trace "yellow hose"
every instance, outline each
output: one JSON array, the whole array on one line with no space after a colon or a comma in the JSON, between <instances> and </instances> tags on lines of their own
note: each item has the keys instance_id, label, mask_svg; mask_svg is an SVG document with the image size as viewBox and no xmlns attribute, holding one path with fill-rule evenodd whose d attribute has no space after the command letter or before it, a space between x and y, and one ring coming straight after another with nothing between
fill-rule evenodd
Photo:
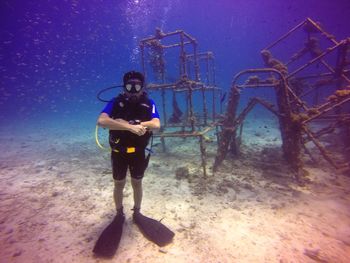
<instances>
[{"instance_id":1,"label":"yellow hose","mask_svg":"<svg viewBox=\"0 0 350 263\"><path fill-rule=\"evenodd\" d=\"M109 148L104 147L99 141L98 136L98 131L99 127L100 126L96 125L95 134L95 139L96 143L100 149L101 148L103 150L108 151L112 151L112 150L109 146ZM119 138L116 142L117 143L119 142ZM116 152L118 152L118 150L113 150Z\"/></svg>"},{"instance_id":2,"label":"yellow hose","mask_svg":"<svg viewBox=\"0 0 350 263\"><path fill-rule=\"evenodd\" d=\"M101 148L103 150L110 151L110 149L108 149L102 145L100 143L98 139L98 131L99 127L100 126L96 125L95 134L95 139L96 143L100 149Z\"/></svg>"}]
</instances>

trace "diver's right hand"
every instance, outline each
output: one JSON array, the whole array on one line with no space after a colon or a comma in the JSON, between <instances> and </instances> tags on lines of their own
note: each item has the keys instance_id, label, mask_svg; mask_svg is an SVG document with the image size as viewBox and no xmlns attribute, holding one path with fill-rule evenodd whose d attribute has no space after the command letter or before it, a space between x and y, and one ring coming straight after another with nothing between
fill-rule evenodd
<instances>
[{"instance_id":1,"label":"diver's right hand","mask_svg":"<svg viewBox=\"0 0 350 263\"><path fill-rule=\"evenodd\" d=\"M146 127L143 126L143 125L137 124L139 125L130 125L129 131L139 136L141 136L145 134L147 130Z\"/></svg>"}]
</instances>

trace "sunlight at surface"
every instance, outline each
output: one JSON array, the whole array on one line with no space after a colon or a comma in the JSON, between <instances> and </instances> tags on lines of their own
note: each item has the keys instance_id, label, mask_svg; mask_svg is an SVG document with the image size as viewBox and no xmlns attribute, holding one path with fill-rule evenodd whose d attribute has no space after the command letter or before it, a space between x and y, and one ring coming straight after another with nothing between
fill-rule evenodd
<instances>
[{"instance_id":1,"label":"sunlight at surface","mask_svg":"<svg viewBox=\"0 0 350 263\"><path fill-rule=\"evenodd\" d=\"M163 29L167 23L169 14L173 8L178 5L179 1L170 1L172 0L163 1L160 3L153 1L148 1L134 0L128 2L126 7L124 16L127 23L131 29L130 33L132 38L132 51L130 55L130 60L134 63L138 63L140 51L139 46L139 40L154 30L155 25L153 25L155 17L161 20L156 26Z\"/></svg>"}]
</instances>

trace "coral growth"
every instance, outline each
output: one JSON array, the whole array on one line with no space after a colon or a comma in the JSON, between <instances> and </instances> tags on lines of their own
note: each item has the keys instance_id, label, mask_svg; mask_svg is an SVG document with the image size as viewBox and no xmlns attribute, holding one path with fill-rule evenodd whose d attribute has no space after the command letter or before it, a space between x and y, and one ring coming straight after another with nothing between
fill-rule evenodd
<instances>
[{"instance_id":1,"label":"coral growth","mask_svg":"<svg viewBox=\"0 0 350 263\"><path fill-rule=\"evenodd\" d=\"M350 89L341 89L343 90L338 90L333 94L327 98L328 101L333 102L337 102L341 101L349 96L350 96Z\"/></svg>"},{"instance_id":2,"label":"coral growth","mask_svg":"<svg viewBox=\"0 0 350 263\"><path fill-rule=\"evenodd\" d=\"M263 60L266 66L269 67L273 68L279 71L284 75L286 75L288 74L288 70L287 66L280 61L274 58L269 50L262 50L261 53Z\"/></svg>"}]
</instances>

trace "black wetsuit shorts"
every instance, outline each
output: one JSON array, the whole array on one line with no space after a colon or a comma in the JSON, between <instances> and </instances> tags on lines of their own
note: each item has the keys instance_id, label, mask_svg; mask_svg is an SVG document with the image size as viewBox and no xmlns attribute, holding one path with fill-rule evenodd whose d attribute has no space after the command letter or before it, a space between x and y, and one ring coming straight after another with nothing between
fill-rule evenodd
<instances>
[{"instance_id":1,"label":"black wetsuit shorts","mask_svg":"<svg viewBox=\"0 0 350 263\"><path fill-rule=\"evenodd\" d=\"M129 167L131 177L135 179L142 179L144 175L145 167L145 152L144 150L140 150L132 153L126 153L116 152L112 151L111 156L111 160L114 180L122 180L126 178L127 170Z\"/></svg>"}]
</instances>

